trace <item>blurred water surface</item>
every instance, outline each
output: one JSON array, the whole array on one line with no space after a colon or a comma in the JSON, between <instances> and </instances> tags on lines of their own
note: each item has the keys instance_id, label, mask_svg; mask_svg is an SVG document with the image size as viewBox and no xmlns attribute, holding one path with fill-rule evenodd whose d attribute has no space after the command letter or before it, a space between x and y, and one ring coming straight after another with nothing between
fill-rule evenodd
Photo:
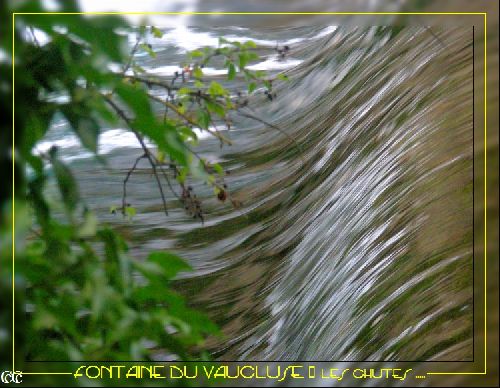
<instances>
[{"instance_id":1,"label":"blurred water surface","mask_svg":"<svg viewBox=\"0 0 500 388\"><path fill-rule=\"evenodd\" d=\"M155 182L145 162L129 181L128 200L139 212L132 223L108 212L110 207L120 203L124 176L141 152L133 137L118 128L103 128L100 150L109 163L106 168L84 153L63 122L56 122L40 149L56 142L78 177L85 200L101 219L120 229L129 238L133 256L141 258L154 249L169 249L187 259L195 270L179 279L177 288L221 326L225 336L208 343L215 357L222 360L344 360L349 361L472 360L473 316L473 152L472 28L356 28L320 26L270 29L180 27L165 30L163 39L150 39L158 58L138 57L152 75L169 76L184 58L186 49L217 44L218 35L240 40L253 39L262 48L263 60L257 65L272 72L285 70L290 80L276 86L277 98L270 103L262 92L252 97L247 111L280 127L287 135L253 120L234 116L235 129L226 134L235 144L221 149L217 141L203 136L197 151L210 161L218 161L229 173L225 179L234 198L242 202L241 210L217 201L206 186L193 182L194 191L205 200L206 224L189 218L173 195L169 195L169 216L165 217ZM272 49L276 44L290 46L290 55L281 62ZM222 81L224 77L216 63L206 74ZM168 357L159 349L157 359Z\"/></svg>"}]
</instances>

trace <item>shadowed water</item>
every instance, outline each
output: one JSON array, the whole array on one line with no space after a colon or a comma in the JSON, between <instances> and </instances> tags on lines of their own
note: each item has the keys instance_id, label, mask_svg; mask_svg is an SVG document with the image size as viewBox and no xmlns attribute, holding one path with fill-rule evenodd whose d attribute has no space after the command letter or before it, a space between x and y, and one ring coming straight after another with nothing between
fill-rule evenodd
<instances>
[{"instance_id":1,"label":"shadowed water","mask_svg":"<svg viewBox=\"0 0 500 388\"><path fill-rule=\"evenodd\" d=\"M169 194L169 216L165 217L155 182L145 162L128 184L128 201L139 210L132 223L109 213L109 206L120 204L123 178L142 150L120 132L105 131L107 168L97 163L72 144L62 150L78 177L85 200L101 219L119 228L130 239L131 253L140 259L153 249L171 249L189 261L195 271L183 274L177 286L195 306L207 312L221 327L225 337L208 341L215 358L223 360L276 360L357 361L472 360L473 190L472 29L431 30L426 28L306 28L257 31L231 28L196 31L207 38L221 36L249 37L272 50L262 50L271 63L279 63L272 49L275 42L288 42L292 50L283 67L291 80L274 86L278 97L271 103L261 92L252 97L246 111L279 127L281 132L248 118L233 116L237 128L223 135L230 137L235 145L222 148L216 140L203 138L196 152L211 161L218 161L229 173L225 178L232 196L243 204L240 210L216 200L209 188L193 181L194 192L204 199L205 225L189 217L174 196ZM167 40L151 41L159 57L154 60L144 59L144 65L151 70L178 64L184 56L180 43ZM57 138L64 129L64 124L51 135ZM158 359L168 357L159 349Z\"/></svg>"}]
</instances>

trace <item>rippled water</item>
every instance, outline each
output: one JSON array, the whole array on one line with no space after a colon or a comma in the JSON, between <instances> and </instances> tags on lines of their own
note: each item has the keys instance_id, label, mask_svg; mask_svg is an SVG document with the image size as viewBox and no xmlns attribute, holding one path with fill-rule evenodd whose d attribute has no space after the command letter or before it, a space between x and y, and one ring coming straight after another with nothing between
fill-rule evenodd
<instances>
[{"instance_id":1,"label":"rippled water","mask_svg":"<svg viewBox=\"0 0 500 388\"><path fill-rule=\"evenodd\" d=\"M79 178L84 197L101 219L120 228L131 241L132 254L142 258L152 249L168 249L178 252L191 263L195 271L184 274L177 287L198 307L206 311L221 326L225 336L208 343L216 358L224 360L472 360L473 192L472 30L464 28L437 30L409 27L404 29L311 27L255 31L242 28L186 29L185 36L173 32L152 43L159 56L155 61L144 59L144 65L158 75L166 75L183 58L183 40L211 45L218 35L252 38L269 47L287 41L291 48L290 58L281 64L269 49L265 67L278 70L285 67L290 80L276 88L278 98L271 103L259 93L250 101L249 112L275 124L289 136L250 119L235 116L236 129L227 134L235 145L221 149L218 142L205 137L197 151L211 161L219 161L230 174L225 178L233 197L244 203L240 210L216 201L208 188L194 182L194 190L203 198L207 215L204 226L187 215L172 195L169 200L170 216L164 215L155 182L145 163L128 185L129 200L139 211L132 224L108 213L109 206L120 203L123 177L141 151L117 129L105 130L101 151L110 161L106 168L91 159L66 137L64 123L55 126L47 141L68 141L63 151ZM214 67L213 77L220 77Z\"/></svg>"}]
</instances>

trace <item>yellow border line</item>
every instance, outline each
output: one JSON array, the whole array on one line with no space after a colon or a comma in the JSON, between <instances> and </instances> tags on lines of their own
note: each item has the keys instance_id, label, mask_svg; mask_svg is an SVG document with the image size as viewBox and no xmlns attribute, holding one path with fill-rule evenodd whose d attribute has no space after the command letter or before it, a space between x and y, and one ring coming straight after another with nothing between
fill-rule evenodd
<instances>
[{"instance_id":1,"label":"yellow border line","mask_svg":"<svg viewBox=\"0 0 500 388\"><path fill-rule=\"evenodd\" d=\"M15 133L14 129L15 121L15 87L14 89L15 81L15 12L12 15L12 108L13 112L12 119L12 370L15 370L15 328L15 151Z\"/></svg>"},{"instance_id":2,"label":"yellow border line","mask_svg":"<svg viewBox=\"0 0 500 388\"><path fill-rule=\"evenodd\" d=\"M15 372L16 374L25 375L73 375L73 372Z\"/></svg>"},{"instance_id":3,"label":"yellow border line","mask_svg":"<svg viewBox=\"0 0 500 388\"><path fill-rule=\"evenodd\" d=\"M179 12L114 12L109 11L105 12L25 12L13 13L20 15L484 15L484 12L475 12L471 13L463 12L386 12L189 12L191 11Z\"/></svg>"},{"instance_id":4,"label":"yellow border line","mask_svg":"<svg viewBox=\"0 0 500 388\"><path fill-rule=\"evenodd\" d=\"M426 375L487 375L487 369L487 205L487 87L487 12L481 12L66 12L18 12L13 12L12 17L12 97L12 107L13 111L12 126L12 184L12 276L12 336L13 340L12 347L12 370L15 371L15 351L14 340L15 318L15 239L14 235L15 229L15 140L14 120L15 106L14 88L15 72L15 41L14 36L16 15L465 15L484 15L484 21L484 315L484 372L427 372ZM72 372L14 372L26 375L72 375Z\"/></svg>"},{"instance_id":5,"label":"yellow border line","mask_svg":"<svg viewBox=\"0 0 500 388\"><path fill-rule=\"evenodd\" d=\"M487 266L487 195L487 12L484 15L484 77L484 145L485 143L484 152L484 214L485 218L484 225L485 245L484 250L484 259L485 271L484 273L485 291L484 295L485 311L484 333L485 337L485 375L487 368L487 343L486 339L487 333L487 286L487 274L486 270Z\"/></svg>"},{"instance_id":6,"label":"yellow border line","mask_svg":"<svg viewBox=\"0 0 500 388\"><path fill-rule=\"evenodd\" d=\"M487 204L487 127L487 13L482 13L484 17L484 372L427 372L428 375L487 375Z\"/></svg>"}]
</instances>

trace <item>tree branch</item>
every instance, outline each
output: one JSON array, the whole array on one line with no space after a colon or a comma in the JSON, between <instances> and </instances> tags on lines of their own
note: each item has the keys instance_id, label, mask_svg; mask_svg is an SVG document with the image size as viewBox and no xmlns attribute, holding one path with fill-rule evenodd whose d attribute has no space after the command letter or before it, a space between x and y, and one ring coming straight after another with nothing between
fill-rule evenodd
<instances>
[{"instance_id":1,"label":"tree branch","mask_svg":"<svg viewBox=\"0 0 500 388\"><path fill-rule=\"evenodd\" d=\"M155 177L162 201L165 214L168 215L168 210L166 200L160 180L156 169L156 165L154 161L150 151L147 147L141 135L135 130L131 124L131 120L127 117L125 113L111 98L107 96L103 96L104 99L127 124L138 140L152 168L153 173Z\"/></svg>"},{"instance_id":2,"label":"tree branch","mask_svg":"<svg viewBox=\"0 0 500 388\"><path fill-rule=\"evenodd\" d=\"M126 212L125 210L127 206L126 199L126 186L129 179L131 175L135 170L138 164L141 159L146 157L146 154L143 154L136 159L135 162L132 167L127 173L125 178L123 182L123 186L122 205L122 213L125 217Z\"/></svg>"},{"instance_id":3,"label":"tree branch","mask_svg":"<svg viewBox=\"0 0 500 388\"><path fill-rule=\"evenodd\" d=\"M196 127L199 127L199 123L178 110L178 109L175 105L156 96L148 94L149 97L153 100L160 103L165 106L169 108L180 117L190 124ZM213 131L207 128L203 128L213 135L213 136L217 138L222 142L232 145L232 141L221 134Z\"/></svg>"}]
</instances>

